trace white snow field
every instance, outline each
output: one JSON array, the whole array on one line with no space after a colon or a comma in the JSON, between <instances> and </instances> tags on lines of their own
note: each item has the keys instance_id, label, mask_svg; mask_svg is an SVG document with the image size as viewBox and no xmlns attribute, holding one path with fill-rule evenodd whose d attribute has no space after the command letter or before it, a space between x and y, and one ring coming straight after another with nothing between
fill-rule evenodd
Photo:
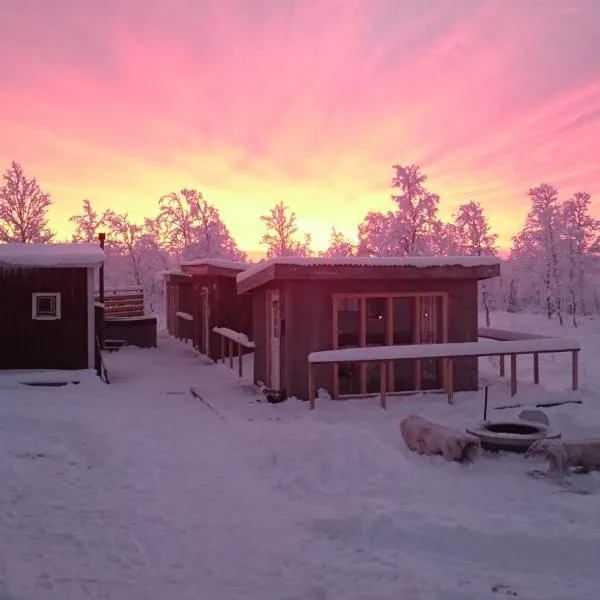
<instances>
[{"instance_id":1,"label":"white snow field","mask_svg":"<svg viewBox=\"0 0 600 600\"><path fill-rule=\"evenodd\" d=\"M276 406L259 401L248 379L241 380L224 365L213 365L184 344L161 335L158 350L125 349L106 357L113 384L107 386L95 379L60 388L21 387L9 379L0 385L0 600L66 599L171 600L477 600L515 598L522 600L597 600L600 583L600 473L572 476L567 484L527 474L546 465L516 455L480 456L472 466L445 462L442 458L416 456L403 446L398 427L400 419L412 413L464 428L483 418L483 392L455 395L456 406L449 406L443 394L388 397L388 410L379 409L377 398L334 402L321 398L314 412L295 398ZM493 359L480 359L490 389L490 406L574 398L584 402L545 409L553 426L567 435L600 435L600 320L589 320L578 329L550 324L540 315L493 315L493 325L578 338L582 344L580 392L570 392L570 356L541 356L541 387L531 385L531 359L519 358L519 394L511 399L507 381L498 379ZM490 410L489 418L515 417L521 408ZM202 399L191 396L193 386Z\"/></svg>"}]
</instances>

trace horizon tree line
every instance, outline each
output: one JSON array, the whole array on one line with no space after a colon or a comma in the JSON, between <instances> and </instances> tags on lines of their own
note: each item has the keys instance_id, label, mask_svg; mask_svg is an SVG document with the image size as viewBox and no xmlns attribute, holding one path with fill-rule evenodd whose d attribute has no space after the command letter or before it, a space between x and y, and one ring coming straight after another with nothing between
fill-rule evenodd
<instances>
[{"instance_id":1,"label":"horizon tree line","mask_svg":"<svg viewBox=\"0 0 600 600\"><path fill-rule=\"evenodd\" d=\"M597 292L600 221L590 214L591 196L579 191L566 200L560 200L557 189L545 182L527 191L531 205L523 226L513 237L510 256L503 261L502 277L480 284L480 300L489 326L490 311L500 309L511 311L538 310L563 322L563 315L568 314L577 326L576 315L600 314L600 296ZM357 237L355 243L332 226L328 247L322 252L314 252L310 233L299 232L296 213L281 200L260 218L265 230L259 242L265 247L267 258L282 256L309 257L313 256L344 257L465 255L480 256L498 255L497 239L479 202L471 201L461 204L449 223L438 218L440 196L426 189L427 177L418 166L395 164L391 181L391 206L389 211L369 211L357 226ZM141 285L153 295L160 294L156 273L187 259L210 257L246 261L248 255L240 249L216 206L210 204L199 190L185 188L159 197L156 217L145 217L142 223L134 223L127 212L117 213L110 208L99 214L87 198L82 201L82 213L69 217L74 229L71 242L94 242L102 229L107 233L107 262L112 263L120 285L131 284ZM4 174L0 191L0 242L53 242L57 236L49 225L47 214L52 202L49 194L42 191L35 177L28 178L20 164L14 160Z\"/></svg>"}]
</instances>

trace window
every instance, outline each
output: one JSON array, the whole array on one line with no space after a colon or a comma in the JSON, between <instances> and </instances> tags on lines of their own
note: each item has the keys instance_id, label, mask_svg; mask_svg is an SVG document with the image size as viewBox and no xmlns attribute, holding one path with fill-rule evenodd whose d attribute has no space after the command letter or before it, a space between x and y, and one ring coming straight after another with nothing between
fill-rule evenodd
<instances>
[{"instance_id":1,"label":"window","mask_svg":"<svg viewBox=\"0 0 600 600\"><path fill-rule=\"evenodd\" d=\"M61 297L60 293L34 293L32 296L32 318L36 320L57 320L61 318Z\"/></svg>"},{"instance_id":2,"label":"window","mask_svg":"<svg viewBox=\"0 0 600 600\"><path fill-rule=\"evenodd\" d=\"M390 345L443 343L447 338L447 297L444 293L410 293L333 295L334 323L334 348L364 347ZM441 388L444 383L440 359L407 360L390 361L388 373L388 391L395 392ZM373 393L380 390L380 370L378 363L341 363L334 366L334 395L345 395Z\"/></svg>"}]
</instances>

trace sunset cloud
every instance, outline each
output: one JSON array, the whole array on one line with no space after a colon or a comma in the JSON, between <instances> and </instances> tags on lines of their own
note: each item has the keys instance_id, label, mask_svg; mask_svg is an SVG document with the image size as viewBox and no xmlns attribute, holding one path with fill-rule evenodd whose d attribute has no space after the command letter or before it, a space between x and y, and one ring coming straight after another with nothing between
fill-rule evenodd
<instances>
[{"instance_id":1,"label":"sunset cloud","mask_svg":"<svg viewBox=\"0 0 600 600\"><path fill-rule=\"evenodd\" d=\"M325 245L332 224L352 236L366 211L389 208L392 164L417 162L429 176L429 187L442 196L441 214L448 219L460 203L472 199L481 201L506 246L527 212L526 189L545 181L557 185L564 196L582 189L596 195L592 208L600 215L600 63L596 30L600 17L600 4L595 0L571 0L567 2L473 0L416 2L407 0L266 0L158 1L25 0L0 4L0 105L2 121L0 168L16 159L53 194L53 226L66 235L69 216L78 211L85 196L99 209L112 207L138 218L154 214L159 196L186 186L197 186L218 207L243 249L257 249L262 232L259 217L281 199L296 211L302 229L311 231L318 245Z\"/></svg>"}]
</instances>

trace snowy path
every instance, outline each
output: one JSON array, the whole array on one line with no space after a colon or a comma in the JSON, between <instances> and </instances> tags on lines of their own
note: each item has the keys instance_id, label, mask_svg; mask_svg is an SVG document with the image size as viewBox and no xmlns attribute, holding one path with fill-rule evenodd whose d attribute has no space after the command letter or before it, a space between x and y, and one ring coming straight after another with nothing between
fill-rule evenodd
<instances>
[{"instance_id":1,"label":"snowy path","mask_svg":"<svg viewBox=\"0 0 600 600\"><path fill-rule=\"evenodd\" d=\"M256 403L248 390L219 366L207 366L185 345L163 340L157 351L127 350L109 357L114 385L49 389L0 390L0 476L5 484L0 491L0 600L87 598L134 599L360 600L483 600L509 597L514 593L524 600L595 599L600 582L596 567L600 542L588 519L598 495L555 494L545 482L522 478L517 462L476 463L470 471L401 453L394 444L397 415L362 404L351 425L337 422L351 417L352 405L330 407L311 414L303 404L290 402L277 406ZM192 385L218 410L222 420L187 392ZM374 435L370 425L387 434ZM485 471L496 469L493 480Z\"/></svg>"}]
</instances>

